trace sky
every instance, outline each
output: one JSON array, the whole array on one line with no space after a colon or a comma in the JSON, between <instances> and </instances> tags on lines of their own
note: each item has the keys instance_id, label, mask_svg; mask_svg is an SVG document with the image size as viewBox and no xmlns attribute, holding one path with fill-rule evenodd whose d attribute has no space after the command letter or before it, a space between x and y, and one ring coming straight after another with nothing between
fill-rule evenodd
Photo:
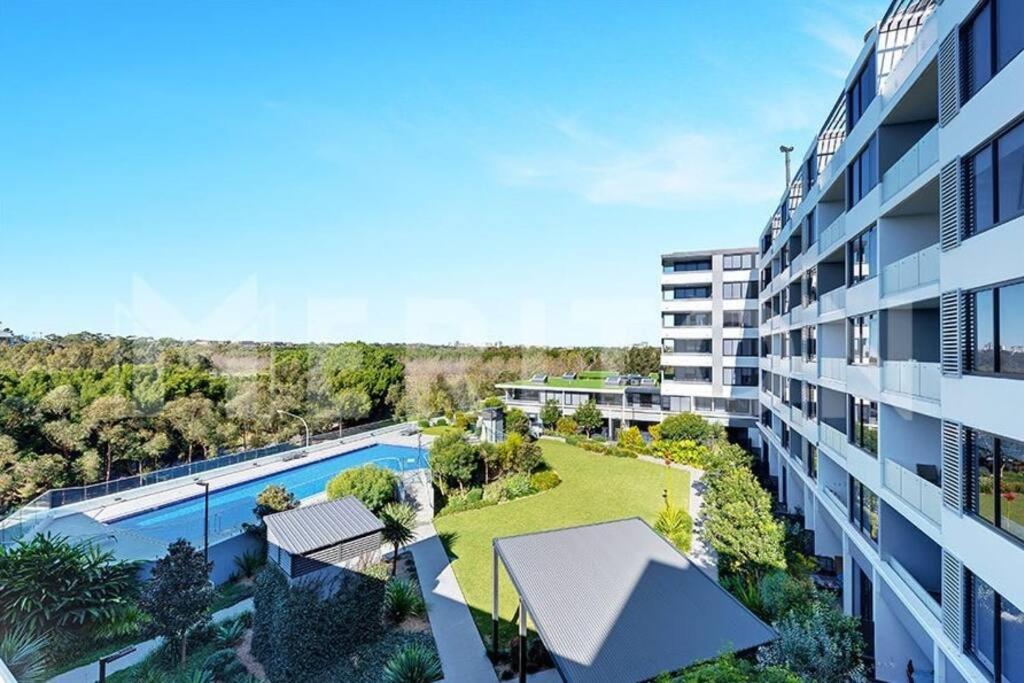
<instances>
[{"instance_id":1,"label":"sky","mask_svg":"<svg viewBox=\"0 0 1024 683\"><path fill-rule=\"evenodd\" d=\"M803 155L836 99L868 28L889 4L878 0L686 2L317 2L47 1L5 0L0 9L0 324L23 334L91 332L212 339L603 345L658 341L660 255L670 251L753 245L784 190L783 143Z\"/></svg>"}]
</instances>

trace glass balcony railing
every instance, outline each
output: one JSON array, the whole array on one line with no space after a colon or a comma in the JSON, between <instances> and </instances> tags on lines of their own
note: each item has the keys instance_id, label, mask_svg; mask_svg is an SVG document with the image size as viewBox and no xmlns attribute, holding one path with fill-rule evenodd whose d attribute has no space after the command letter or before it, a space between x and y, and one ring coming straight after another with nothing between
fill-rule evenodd
<instances>
[{"instance_id":1,"label":"glass balcony railing","mask_svg":"<svg viewBox=\"0 0 1024 683\"><path fill-rule=\"evenodd\" d=\"M821 233L818 241L819 253L836 243L845 234L845 214L841 214L826 228Z\"/></svg>"},{"instance_id":2,"label":"glass balcony railing","mask_svg":"<svg viewBox=\"0 0 1024 683\"><path fill-rule=\"evenodd\" d=\"M941 524L941 490L938 485L927 480L892 460L884 460L883 475L883 486L896 495L909 506L919 512L937 526Z\"/></svg>"},{"instance_id":3,"label":"glass balcony railing","mask_svg":"<svg viewBox=\"0 0 1024 683\"><path fill-rule=\"evenodd\" d=\"M845 287L838 287L819 296L819 314L823 314L843 309L845 306L845 295L846 291Z\"/></svg>"},{"instance_id":4,"label":"glass balcony railing","mask_svg":"<svg viewBox=\"0 0 1024 683\"><path fill-rule=\"evenodd\" d=\"M819 372L821 377L842 382L846 380L846 375L847 361L845 358L821 357L819 360Z\"/></svg>"},{"instance_id":5,"label":"glass balcony railing","mask_svg":"<svg viewBox=\"0 0 1024 683\"><path fill-rule=\"evenodd\" d=\"M883 361L881 372L881 382L883 390L935 401L940 399L941 374L939 364L909 360L907 361Z\"/></svg>"},{"instance_id":6,"label":"glass balcony railing","mask_svg":"<svg viewBox=\"0 0 1024 683\"><path fill-rule=\"evenodd\" d=\"M889 200L938 161L938 124L927 133L892 166L882 175L882 202Z\"/></svg>"},{"instance_id":7,"label":"glass balcony railing","mask_svg":"<svg viewBox=\"0 0 1024 683\"><path fill-rule=\"evenodd\" d=\"M880 82L879 93L884 98L889 98L901 88L915 69L938 39L938 26L937 13L932 13L929 17L918 29L917 34L912 42L904 48L899 60L888 75Z\"/></svg>"},{"instance_id":8,"label":"glass balcony railing","mask_svg":"<svg viewBox=\"0 0 1024 683\"><path fill-rule=\"evenodd\" d=\"M939 276L939 245L935 244L901 259L884 267L881 274L881 284L883 297L889 295L908 290L924 285L938 282Z\"/></svg>"},{"instance_id":9,"label":"glass balcony railing","mask_svg":"<svg viewBox=\"0 0 1024 683\"><path fill-rule=\"evenodd\" d=\"M846 451L847 439L846 434L821 421L819 431L819 443L828 447L837 454L845 459Z\"/></svg>"}]
</instances>

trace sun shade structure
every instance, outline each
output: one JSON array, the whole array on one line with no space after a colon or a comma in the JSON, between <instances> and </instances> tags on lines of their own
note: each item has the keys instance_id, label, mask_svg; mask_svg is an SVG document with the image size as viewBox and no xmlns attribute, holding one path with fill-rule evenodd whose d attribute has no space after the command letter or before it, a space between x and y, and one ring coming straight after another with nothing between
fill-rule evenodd
<instances>
[{"instance_id":1,"label":"sun shade structure","mask_svg":"<svg viewBox=\"0 0 1024 683\"><path fill-rule=\"evenodd\" d=\"M368 558L380 549L383 523L353 495L339 500L309 505L269 515L264 518L267 528L268 558L279 565L291 579L311 573L327 566L344 566L353 561Z\"/></svg>"},{"instance_id":2,"label":"sun shade structure","mask_svg":"<svg viewBox=\"0 0 1024 683\"><path fill-rule=\"evenodd\" d=\"M494 539L494 630L492 646L497 647L498 562L503 563L520 598L519 635L526 636L526 618L531 619L563 680L569 683L595 682L622 683L647 680L667 671L675 671L730 651L744 651L775 639L775 632L637 517L618 521L504 538ZM525 681L525 648L520 648L520 681Z\"/></svg>"}]
</instances>

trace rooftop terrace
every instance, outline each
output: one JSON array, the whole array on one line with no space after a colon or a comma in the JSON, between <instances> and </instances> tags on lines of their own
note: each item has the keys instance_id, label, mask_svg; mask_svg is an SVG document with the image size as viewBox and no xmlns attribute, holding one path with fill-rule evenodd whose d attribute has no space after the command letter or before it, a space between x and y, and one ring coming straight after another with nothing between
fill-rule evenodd
<instances>
[{"instance_id":1,"label":"rooftop terrace","mask_svg":"<svg viewBox=\"0 0 1024 683\"><path fill-rule=\"evenodd\" d=\"M653 388L657 386L660 378L657 374L652 374L642 379L644 383L639 380L632 382L625 381L627 377L637 378L636 374L630 376L610 371L584 371L577 374L569 373L562 376L547 376L540 373L531 378L496 384L497 387L551 388L577 389L615 391L621 392L628 388L636 388L641 386ZM608 383L610 377L622 378L623 383Z\"/></svg>"}]
</instances>

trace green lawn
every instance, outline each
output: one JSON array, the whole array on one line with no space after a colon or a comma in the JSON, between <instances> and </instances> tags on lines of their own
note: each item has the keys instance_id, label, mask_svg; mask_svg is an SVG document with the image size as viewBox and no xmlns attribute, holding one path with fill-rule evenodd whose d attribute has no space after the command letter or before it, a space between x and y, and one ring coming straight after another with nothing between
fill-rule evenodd
<instances>
[{"instance_id":1,"label":"green lawn","mask_svg":"<svg viewBox=\"0 0 1024 683\"><path fill-rule=\"evenodd\" d=\"M437 436L441 436L448 433L461 433L465 431L449 425L447 426L433 426L421 429L421 431L424 435Z\"/></svg>"},{"instance_id":2,"label":"green lawn","mask_svg":"<svg viewBox=\"0 0 1024 683\"><path fill-rule=\"evenodd\" d=\"M453 568L485 643L489 643L490 626L492 547L493 538L636 516L653 523L662 504L662 492L668 479L671 498L678 505L686 507L689 494L689 476L687 472L637 460L600 455L555 441L543 439L539 442L543 449L545 460L562 477L563 483L552 490L496 506L455 514L437 519L435 525L451 556ZM511 583L502 569L500 600L502 640L514 636L514 628L509 621L517 607Z\"/></svg>"}]
</instances>

